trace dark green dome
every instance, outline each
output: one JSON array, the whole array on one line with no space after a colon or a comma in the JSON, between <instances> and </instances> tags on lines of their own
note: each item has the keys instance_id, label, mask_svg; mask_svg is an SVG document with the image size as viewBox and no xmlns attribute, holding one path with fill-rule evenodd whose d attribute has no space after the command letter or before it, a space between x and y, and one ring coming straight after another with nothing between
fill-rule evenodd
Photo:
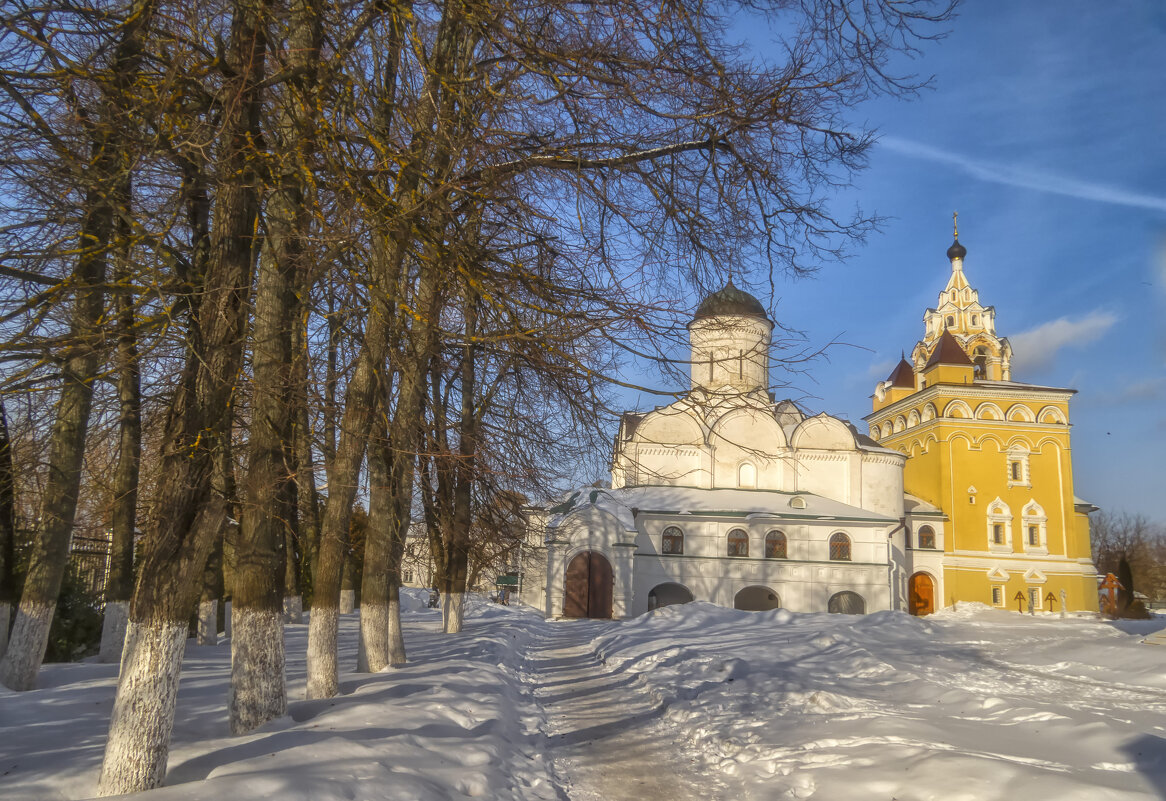
<instances>
[{"instance_id":1,"label":"dark green dome","mask_svg":"<svg viewBox=\"0 0 1166 801\"><path fill-rule=\"evenodd\" d=\"M731 280L724 288L708 296L702 301L693 318L698 319L719 316L744 316L753 317L768 321L768 317L765 309L755 297L748 293L735 287Z\"/></svg>"}]
</instances>

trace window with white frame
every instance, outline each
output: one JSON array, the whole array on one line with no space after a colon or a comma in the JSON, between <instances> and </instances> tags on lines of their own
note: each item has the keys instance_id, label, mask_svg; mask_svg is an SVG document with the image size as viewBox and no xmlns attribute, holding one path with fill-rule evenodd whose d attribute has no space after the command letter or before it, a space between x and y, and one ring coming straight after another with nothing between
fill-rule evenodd
<instances>
[{"instance_id":1,"label":"window with white frame","mask_svg":"<svg viewBox=\"0 0 1166 801\"><path fill-rule=\"evenodd\" d=\"M411 568L403 570L401 578L404 583L409 583L413 581L413 572Z\"/></svg>"},{"instance_id":2,"label":"window with white frame","mask_svg":"<svg viewBox=\"0 0 1166 801\"><path fill-rule=\"evenodd\" d=\"M662 544L661 551L663 554L676 555L682 555L684 552L684 536L682 531L679 527L673 526L666 527L662 534Z\"/></svg>"},{"instance_id":3,"label":"window with white frame","mask_svg":"<svg viewBox=\"0 0 1166 801\"><path fill-rule=\"evenodd\" d=\"M1031 486L1029 466L1029 450L1014 445L1007 453L1007 479L1009 487L1021 486L1026 487Z\"/></svg>"},{"instance_id":4,"label":"window with white frame","mask_svg":"<svg viewBox=\"0 0 1166 801\"><path fill-rule=\"evenodd\" d=\"M925 525L919 529L917 539L917 547L920 549L936 549L936 536L934 530L931 526Z\"/></svg>"},{"instance_id":5,"label":"window with white frame","mask_svg":"<svg viewBox=\"0 0 1166 801\"><path fill-rule=\"evenodd\" d=\"M1012 551L1011 534L1012 515L1009 507L999 497L989 504L987 512L987 541L989 551L1008 552Z\"/></svg>"},{"instance_id":6,"label":"window with white frame","mask_svg":"<svg viewBox=\"0 0 1166 801\"><path fill-rule=\"evenodd\" d=\"M992 599L992 605L996 607L1003 607L1005 603L1004 588L998 584L991 587Z\"/></svg>"},{"instance_id":7,"label":"window with white frame","mask_svg":"<svg viewBox=\"0 0 1166 801\"><path fill-rule=\"evenodd\" d=\"M749 544L748 535L745 530L737 528L730 531L727 538L727 555L731 557L747 557L749 554Z\"/></svg>"},{"instance_id":8,"label":"window with white frame","mask_svg":"<svg viewBox=\"0 0 1166 801\"><path fill-rule=\"evenodd\" d=\"M1026 551L1047 553L1047 517L1043 509L1035 500L1031 500L1022 508L1022 523L1024 535L1024 545Z\"/></svg>"}]
</instances>

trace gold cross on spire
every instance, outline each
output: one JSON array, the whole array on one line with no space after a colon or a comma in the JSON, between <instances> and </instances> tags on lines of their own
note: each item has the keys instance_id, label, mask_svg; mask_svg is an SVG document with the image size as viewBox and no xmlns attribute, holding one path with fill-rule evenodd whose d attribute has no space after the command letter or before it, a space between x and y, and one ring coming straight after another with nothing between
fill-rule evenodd
<instances>
[{"instance_id":1,"label":"gold cross on spire","mask_svg":"<svg viewBox=\"0 0 1166 801\"><path fill-rule=\"evenodd\" d=\"M954 235L957 240L958 238L958 211L953 211L953 225Z\"/></svg>"}]
</instances>

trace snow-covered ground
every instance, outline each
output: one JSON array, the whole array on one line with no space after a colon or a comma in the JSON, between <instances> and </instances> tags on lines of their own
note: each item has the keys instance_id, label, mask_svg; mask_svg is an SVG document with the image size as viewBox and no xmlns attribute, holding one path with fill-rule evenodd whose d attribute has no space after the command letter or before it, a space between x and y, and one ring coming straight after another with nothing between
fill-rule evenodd
<instances>
[{"instance_id":1,"label":"snow-covered ground","mask_svg":"<svg viewBox=\"0 0 1166 801\"><path fill-rule=\"evenodd\" d=\"M405 616L410 665L377 675L345 673L340 697L302 702L307 626L286 627L291 714L245 737L229 737L225 707L230 645L187 648L167 786L148 795L155 800L230 801L237 798L434 800L470 797L540 801L735 799L1134 799L1166 798L1166 647L1139 643L1146 634L1166 626L1166 619L1134 624L1024 616L975 606L920 619L886 611L862 617L727 610L702 603L668 607L628 622L546 622L529 610L473 601L462 635L441 635L438 612L414 607ZM0 799L89 798L96 783L115 683L116 666L87 663L45 667L38 690L18 694L0 690ZM355 666L357 616L342 617L341 666Z\"/></svg>"}]
</instances>

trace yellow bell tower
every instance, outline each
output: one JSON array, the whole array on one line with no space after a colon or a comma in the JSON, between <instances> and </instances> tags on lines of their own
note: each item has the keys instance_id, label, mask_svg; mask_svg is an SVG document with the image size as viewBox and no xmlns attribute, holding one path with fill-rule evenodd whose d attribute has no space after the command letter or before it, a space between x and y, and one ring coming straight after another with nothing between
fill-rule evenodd
<instances>
[{"instance_id":1,"label":"yellow bell tower","mask_svg":"<svg viewBox=\"0 0 1166 801\"><path fill-rule=\"evenodd\" d=\"M935 544L931 535L921 541L908 531L907 560L920 559L927 545L942 549L942 577L936 590L939 607L959 601L976 601L1004 608L1033 607L1037 612L1097 610L1096 571L1091 561L1088 513L1096 508L1074 497L1068 403L1075 390L1021 383L1011 380L1012 345L996 334L994 308L981 305L963 270L967 250L959 243L957 227L954 242L947 252L952 272L935 308L924 312L925 334L889 377L875 387L872 413L866 417L872 439L908 455L904 478L906 492L943 511L942 542Z\"/></svg>"}]
</instances>

